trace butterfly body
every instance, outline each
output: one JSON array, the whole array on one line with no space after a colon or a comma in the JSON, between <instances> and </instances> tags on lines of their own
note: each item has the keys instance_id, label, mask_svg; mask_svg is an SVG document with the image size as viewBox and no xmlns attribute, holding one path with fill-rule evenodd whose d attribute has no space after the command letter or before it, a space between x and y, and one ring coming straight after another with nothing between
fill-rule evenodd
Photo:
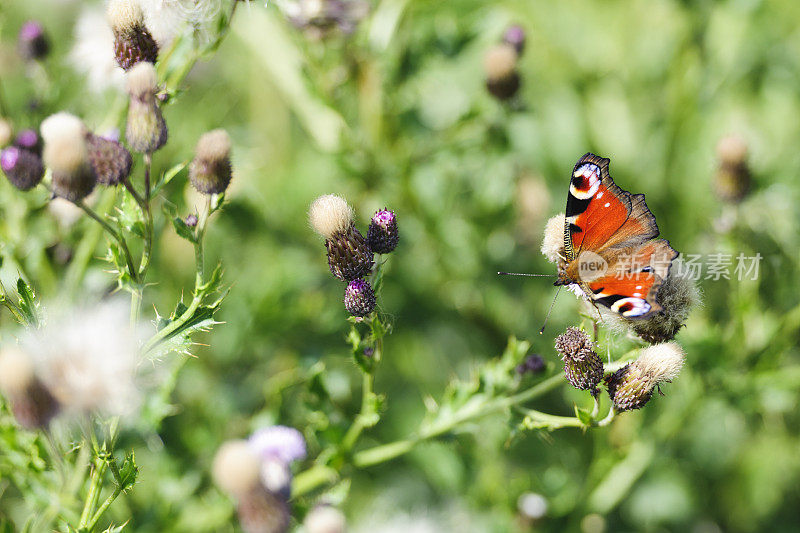
<instances>
[{"instance_id":1,"label":"butterfly body","mask_svg":"<svg viewBox=\"0 0 800 533\"><path fill-rule=\"evenodd\" d=\"M570 182L564 230L564 254L559 263L556 285L577 285L595 305L600 304L627 318L647 318L660 311L661 307L657 300L658 289L668 274L672 262L678 254L665 239L657 239L659 232L654 216L646 206L644 195L629 193L616 185L609 175L609 160L587 152L575 165Z\"/></svg>"}]
</instances>

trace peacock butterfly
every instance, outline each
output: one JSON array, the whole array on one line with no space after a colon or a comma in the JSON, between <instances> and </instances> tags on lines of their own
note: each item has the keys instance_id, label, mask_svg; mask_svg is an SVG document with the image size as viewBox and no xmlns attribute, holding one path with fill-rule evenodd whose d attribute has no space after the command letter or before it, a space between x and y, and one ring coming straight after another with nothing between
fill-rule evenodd
<instances>
[{"instance_id":1,"label":"peacock butterfly","mask_svg":"<svg viewBox=\"0 0 800 533\"><path fill-rule=\"evenodd\" d=\"M658 290L678 254L665 239L657 239L659 232L655 218L648 208L643 194L632 194L616 186L609 173L609 159L588 153L579 159L573 170L568 194L564 232L565 255L559 261L556 285L578 286L594 304L600 304L626 318L648 318L662 309L657 299Z\"/></svg>"}]
</instances>

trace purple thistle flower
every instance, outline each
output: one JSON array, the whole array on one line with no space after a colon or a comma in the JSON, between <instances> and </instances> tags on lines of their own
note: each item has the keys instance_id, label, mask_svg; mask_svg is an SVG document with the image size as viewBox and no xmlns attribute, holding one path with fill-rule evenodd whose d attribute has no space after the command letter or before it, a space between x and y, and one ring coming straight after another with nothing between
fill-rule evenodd
<instances>
[{"instance_id":1,"label":"purple thistle flower","mask_svg":"<svg viewBox=\"0 0 800 533\"><path fill-rule=\"evenodd\" d=\"M14 146L5 149L0 152L0 166L8 179L16 188L25 191L35 187L42 180L44 173L44 169L42 161L36 153Z\"/></svg>"},{"instance_id":2,"label":"purple thistle flower","mask_svg":"<svg viewBox=\"0 0 800 533\"><path fill-rule=\"evenodd\" d=\"M380 254L389 253L395 249L399 241L399 234L396 216L394 212L385 208L376 212L373 216L370 222L367 233L367 240L372 251Z\"/></svg>"},{"instance_id":3,"label":"purple thistle flower","mask_svg":"<svg viewBox=\"0 0 800 533\"><path fill-rule=\"evenodd\" d=\"M253 433L249 440L250 447L264 460L271 459L278 459L288 464L296 460L300 460L306 457L306 443L301 433L297 430L290 427L278 425L260 429Z\"/></svg>"},{"instance_id":4,"label":"purple thistle flower","mask_svg":"<svg viewBox=\"0 0 800 533\"><path fill-rule=\"evenodd\" d=\"M518 25L511 25L506 31L503 38L503 42L511 46L516 50L517 54L521 56L524 50L526 39L525 29Z\"/></svg>"},{"instance_id":5,"label":"purple thistle flower","mask_svg":"<svg viewBox=\"0 0 800 533\"><path fill-rule=\"evenodd\" d=\"M357 279L350 282L346 288L344 298L344 304L347 311L353 316L362 317L367 315L374 310L376 303L376 299L374 291L368 282L363 279Z\"/></svg>"},{"instance_id":6,"label":"purple thistle flower","mask_svg":"<svg viewBox=\"0 0 800 533\"><path fill-rule=\"evenodd\" d=\"M41 141L39 136L35 130L31 129L24 129L16 137L14 143L17 147L24 148L41 156Z\"/></svg>"}]
</instances>

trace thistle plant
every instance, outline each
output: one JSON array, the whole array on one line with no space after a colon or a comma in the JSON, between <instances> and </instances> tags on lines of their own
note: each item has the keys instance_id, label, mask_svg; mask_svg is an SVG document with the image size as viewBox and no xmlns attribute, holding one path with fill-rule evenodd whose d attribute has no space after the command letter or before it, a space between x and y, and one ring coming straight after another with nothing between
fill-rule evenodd
<instances>
[{"instance_id":1,"label":"thistle plant","mask_svg":"<svg viewBox=\"0 0 800 533\"><path fill-rule=\"evenodd\" d=\"M217 32L211 42L193 42L188 35L179 54L172 53L168 63L158 63L158 47L146 25L138 1L114 0L108 4L108 19L115 38L113 50L120 68L127 71L127 96L119 95L126 106L109 108L106 122L127 132L123 141L94 133L80 116L62 111L40 119L36 127L15 131L8 120L8 133L0 159L3 174L15 188L44 202L67 201L107 238L102 245L96 233L87 230L77 256L70 259L62 295L39 293L36 280L21 274L13 292L0 284L1 309L16 322L16 329L5 328L0 345L0 388L3 434L17 436L3 442L7 457L42 456L37 473L12 470L9 479L26 497L32 513L25 526L29 530L121 531L125 524L113 524L106 513L118 498L134 489L139 473L133 452L120 448L121 434L152 432L172 410L169 400L178 370L195 354L197 334L211 330L224 296L221 265L210 269L204 248L205 234L214 217L224 207L224 192L234 173L230 158L232 142L225 131L218 128L200 137L194 159L170 165L152 162L152 154L166 144L168 137L159 94L177 91L192 65L215 50L226 34L238 2L232 2L218 18ZM168 311L159 312L150 299L148 288L154 283L148 275L155 253L153 242L172 231L194 248L194 285L187 303L181 295ZM40 23L27 23L19 33L19 52L26 61L41 61L52 48ZM82 285L98 244L106 266L105 283L116 295L91 295ZM182 213L169 199L170 189L188 180L204 194L205 201L196 212ZM242 512L254 518L270 500L266 493L255 491L242 496ZM175 151L190 154L192 149L178 146Z\"/></svg>"}]
</instances>

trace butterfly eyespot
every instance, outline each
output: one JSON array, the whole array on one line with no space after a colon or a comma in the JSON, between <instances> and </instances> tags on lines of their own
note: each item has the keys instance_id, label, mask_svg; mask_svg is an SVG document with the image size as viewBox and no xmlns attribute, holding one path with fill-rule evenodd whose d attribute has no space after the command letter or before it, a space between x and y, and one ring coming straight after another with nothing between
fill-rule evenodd
<instances>
[{"instance_id":1,"label":"butterfly eyespot","mask_svg":"<svg viewBox=\"0 0 800 533\"><path fill-rule=\"evenodd\" d=\"M590 163L587 163L578 168L573 174L570 186L570 193L578 199L583 200L591 198L599 189L601 182L601 174L598 166Z\"/></svg>"},{"instance_id":2,"label":"butterfly eyespot","mask_svg":"<svg viewBox=\"0 0 800 533\"><path fill-rule=\"evenodd\" d=\"M640 298L632 297L627 298L621 298L611 305L611 310L620 314L626 317L637 317L645 315L650 311L651 307L647 301Z\"/></svg>"}]
</instances>

